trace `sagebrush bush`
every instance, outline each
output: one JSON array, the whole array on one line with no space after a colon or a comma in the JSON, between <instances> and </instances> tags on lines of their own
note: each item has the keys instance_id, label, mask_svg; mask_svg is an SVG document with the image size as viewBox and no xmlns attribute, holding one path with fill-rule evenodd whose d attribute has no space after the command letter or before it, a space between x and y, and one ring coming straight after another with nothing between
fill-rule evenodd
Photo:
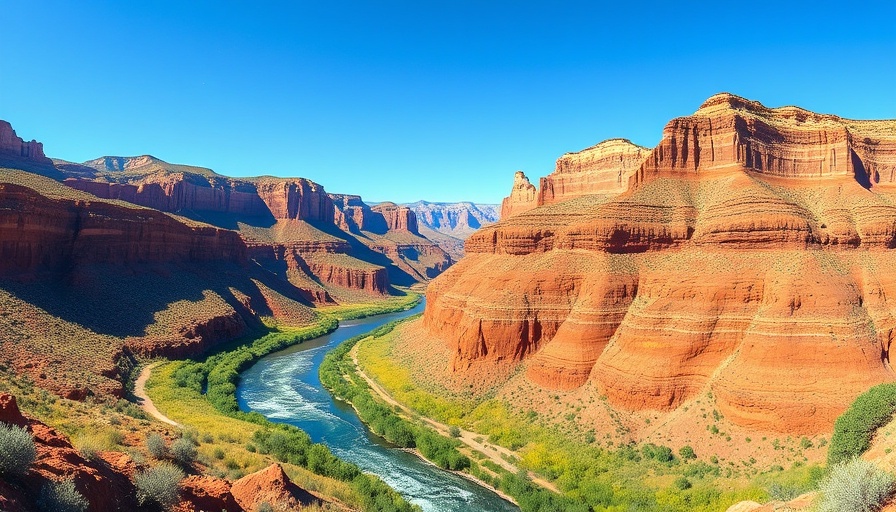
<instances>
[{"instance_id":1,"label":"sagebrush bush","mask_svg":"<svg viewBox=\"0 0 896 512\"><path fill-rule=\"evenodd\" d=\"M23 475L28 472L29 468L36 458L36 450L32 436L25 428L12 425L0 424L0 474L7 475Z\"/></svg>"},{"instance_id":2,"label":"sagebrush bush","mask_svg":"<svg viewBox=\"0 0 896 512\"><path fill-rule=\"evenodd\" d=\"M819 507L819 512L876 512L893 492L894 488L894 477L871 463L860 459L853 460L833 466L830 475L820 484L820 490L822 495Z\"/></svg>"},{"instance_id":3,"label":"sagebrush bush","mask_svg":"<svg viewBox=\"0 0 896 512\"><path fill-rule=\"evenodd\" d=\"M154 503L164 509L168 509L179 502L180 484L185 475L181 469L168 463L163 463L159 465L137 474L135 480L138 501L141 505Z\"/></svg>"},{"instance_id":4,"label":"sagebrush bush","mask_svg":"<svg viewBox=\"0 0 896 512\"><path fill-rule=\"evenodd\" d=\"M38 501L38 506L42 512L83 512L88 509L89 504L82 494L77 490L72 479L46 483L41 489Z\"/></svg>"},{"instance_id":5,"label":"sagebrush bush","mask_svg":"<svg viewBox=\"0 0 896 512\"><path fill-rule=\"evenodd\" d=\"M171 452L175 460L182 465L187 466L191 465L197 457L197 451L192 441L186 438L180 438L173 443L171 447Z\"/></svg>"},{"instance_id":6,"label":"sagebrush bush","mask_svg":"<svg viewBox=\"0 0 896 512\"><path fill-rule=\"evenodd\" d=\"M159 434L154 432L147 435L145 443L147 450L151 456L157 459L162 459L167 456L168 450L164 438Z\"/></svg>"}]
</instances>

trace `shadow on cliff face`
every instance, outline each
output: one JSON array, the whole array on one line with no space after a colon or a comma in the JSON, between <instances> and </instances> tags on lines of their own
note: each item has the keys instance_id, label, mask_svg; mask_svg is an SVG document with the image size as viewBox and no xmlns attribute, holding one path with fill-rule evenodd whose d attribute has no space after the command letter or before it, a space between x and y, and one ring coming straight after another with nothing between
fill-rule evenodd
<instances>
[{"instance_id":1,"label":"shadow on cliff face","mask_svg":"<svg viewBox=\"0 0 896 512\"><path fill-rule=\"evenodd\" d=\"M296 288L276 277L259 269L247 269L238 265L216 264L202 266L188 265L147 266L139 268L108 265L92 265L55 278L23 282L8 279L0 280L0 288L62 320L79 325L96 333L122 338L161 334L168 329L191 325L194 321L237 312L251 329L262 327L259 317L273 315L253 278L275 291L305 306L310 305Z\"/></svg>"},{"instance_id":2,"label":"shadow on cliff face","mask_svg":"<svg viewBox=\"0 0 896 512\"><path fill-rule=\"evenodd\" d=\"M314 227L330 235L345 241L351 248L351 255L357 258L383 267L387 269L390 284L398 286L410 286L419 282L414 277L394 264L385 254L375 251L361 242L356 238L346 233L333 224L318 222L308 222Z\"/></svg>"},{"instance_id":3,"label":"shadow on cliff face","mask_svg":"<svg viewBox=\"0 0 896 512\"><path fill-rule=\"evenodd\" d=\"M263 215L254 215L254 216L224 212L183 210L176 212L177 214L190 219L226 229L239 231L244 226L248 226L260 228L270 228L276 224L276 218L268 211Z\"/></svg>"}]
</instances>

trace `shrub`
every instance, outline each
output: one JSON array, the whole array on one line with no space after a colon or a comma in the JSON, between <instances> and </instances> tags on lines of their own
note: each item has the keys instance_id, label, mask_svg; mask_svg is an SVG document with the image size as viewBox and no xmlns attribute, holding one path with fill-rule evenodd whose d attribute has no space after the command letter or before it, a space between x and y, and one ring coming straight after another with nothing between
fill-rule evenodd
<instances>
[{"instance_id":1,"label":"shrub","mask_svg":"<svg viewBox=\"0 0 896 512\"><path fill-rule=\"evenodd\" d=\"M683 460L696 459L696 455L692 447L688 445L682 447L679 451L679 454Z\"/></svg>"},{"instance_id":2,"label":"shrub","mask_svg":"<svg viewBox=\"0 0 896 512\"><path fill-rule=\"evenodd\" d=\"M163 463L136 475L135 480L138 501L141 505L153 503L164 509L168 509L179 502L179 487L181 481L185 476L182 470L168 463Z\"/></svg>"},{"instance_id":3,"label":"shrub","mask_svg":"<svg viewBox=\"0 0 896 512\"><path fill-rule=\"evenodd\" d=\"M98 458L98 454L106 448L106 443L105 443L94 435L82 435L75 441L75 445L78 449L81 455L87 460L95 460Z\"/></svg>"},{"instance_id":4,"label":"shrub","mask_svg":"<svg viewBox=\"0 0 896 512\"><path fill-rule=\"evenodd\" d=\"M686 490L692 488L692 484L686 477L682 476L676 479L673 483L673 486L677 489L682 490Z\"/></svg>"},{"instance_id":5,"label":"shrub","mask_svg":"<svg viewBox=\"0 0 896 512\"><path fill-rule=\"evenodd\" d=\"M29 468L36 458L36 451L32 436L25 428L11 425L0 424L0 474L7 475L23 475L28 472Z\"/></svg>"},{"instance_id":6,"label":"shrub","mask_svg":"<svg viewBox=\"0 0 896 512\"><path fill-rule=\"evenodd\" d=\"M872 512L877 511L887 498L892 494L894 487L894 480L893 476L869 462L859 459L854 459L847 462L838 464L833 467L829 476L819 485L822 496L818 512Z\"/></svg>"},{"instance_id":7,"label":"shrub","mask_svg":"<svg viewBox=\"0 0 896 512\"><path fill-rule=\"evenodd\" d=\"M457 438L461 437L461 432L458 426L451 426L449 429L449 433L452 437Z\"/></svg>"},{"instance_id":8,"label":"shrub","mask_svg":"<svg viewBox=\"0 0 896 512\"><path fill-rule=\"evenodd\" d=\"M857 457L866 451L876 430L891 420L896 409L896 383L887 383L873 387L858 397L849 408L835 422L835 430L831 440L828 455L828 463L832 465Z\"/></svg>"},{"instance_id":9,"label":"shrub","mask_svg":"<svg viewBox=\"0 0 896 512\"><path fill-rule=\"evenodd\" d=\"M172 443L171 452L175 460L181 465L188 466L192 464L196 458L197 454L197 451L193 442L186 438L181 438Z\"/></svg>"},{"instance_id":10,"label":"shrub","mask_svg":"<svg viewBox=\"0 0 896 512\"><path fill-rule=\"evenodd\" d=\"M88 509L89 504L82 494L76 489L73 480L69 479L64 481L46 483L41 489L38 501L38 506L41 511L46 512L83 512Z\"/></svg>"},{"instance_id":11,"label":"shrub","mask_svg":"<svg viewBox=\"0 0 896 512\"><path fill-rule=\"evenodd\" d=\"M165 440L160 434L154 432L147 435L145 444L147 449L151 456L157 459L162 459L166 457L168 452Z\"/></svg>"}]
</instances>

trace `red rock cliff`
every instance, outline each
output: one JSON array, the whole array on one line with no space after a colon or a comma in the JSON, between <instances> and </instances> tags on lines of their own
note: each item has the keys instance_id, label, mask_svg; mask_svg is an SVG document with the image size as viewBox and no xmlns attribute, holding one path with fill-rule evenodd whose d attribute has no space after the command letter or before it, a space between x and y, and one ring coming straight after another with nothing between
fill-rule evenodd
<instances>
[{"instance_id":1,"label":"red rock cliff","mask_svg":"<svg viewBox=\"0 0 896 512\"><path fill-rule=\"evenodd\" d=\"M516 171L513 184L510 195L502 201L500 218L505 219L509 217L533 209L537 204L537 192L535 186L531 184L529 180L522 171Z\"/></svg>"},{"instance_id":2,"label":"red rock cliff","mask_svg":"<svg viewBox=\"0 0 896 512\"><path fill-rule=\"evenodd\" d=\"M129 208L104 202L75 199L49 198L27 187L10 183L0 183L0 274L28 273L45 270L62 270L84 263L103 263L126 264L168 262L227 261L246 262L246 247L237 233L210 227L193 227L183 224L163 213L147 209Z\"/></svg>"},{"instance_id":3,"label":"red rock cliff","mask_svg":"<svg viewBox=\"0 0 896 512\"><path fill-rule=\"evenodd\" d=\"M403 206L399 206L394 203L387 202L375 205L371 209L374 213L383 217L383 221L387 230L402 231L407 231L414 234L419 235L416 214L410 208Z\"/></svg>"},{"instance_id":4,"label":"red rock cliff","mask_svg":"<svg viewBox=\"0 0 896 512\"><path fill-rule=\"evenodd\" d=\"M618 194L627 190L629 179L640 166L650 150L636 145L625 139L611 139L578 152L565 154L557 160L555 169L553 173L541 179L538 194L538 205L551 204L590 194Z\"/></svg>"},{"instance_id":5,"label":"red rock cliff","mask_svg":"<svg viewBox=\"0 0 896 512\"><path fill-rule=\"evenodd\" d=\"M27 142L17 136L10 123L0 120L0 153L12 156L33 160L50 162L43 152L43 144L34 140Z\"/></svg>"},{"instance_id":6,"label":"red rock cliff","mask_svg":"<svg viewBox=\"0 0 896 512\"><path fill-rule=\"evenodd\" d=\"M694 115L669 122L661 142L632 177L630 189L618 196L588 195L536 208L477 231L466 243L467 256L429 285L423 325L429 332L444 339L454 353L454 371L482 371L482 364L513 365L525 360L529 380L546 387L573 388L590 381L619 408L669 411L710 390L721 412L737 424L759 429L798 433L829 432L834 420L859 393L876 383L894 380L888 355L896 321L889 298L896 294L896 281L883 270L896 263L896 195L884 178L890 176L896 144L896 121L850 121L793 108L773 109L728 94L710 98Z\"/></svg>"}]
</instances>

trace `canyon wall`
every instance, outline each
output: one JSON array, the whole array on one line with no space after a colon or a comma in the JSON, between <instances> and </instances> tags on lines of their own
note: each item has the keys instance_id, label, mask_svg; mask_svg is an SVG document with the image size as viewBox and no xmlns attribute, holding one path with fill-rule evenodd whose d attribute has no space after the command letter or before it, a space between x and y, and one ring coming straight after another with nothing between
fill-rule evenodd
<instances>
[{"instance_id":1,"label":"canyon wall","mask_svg":"<svg viewBox=\"0 0 896 512\"><path fill-rule=\"evenodd\" d=\"M598 193L617 194L624 192L628 187L628 180L640 166L650 150L636 145L625 139L611 139L578 152L565 154L557 160L554 173L540 179L537 204L543 205L561 202L585 195Z\"/></svg>"},{"instance_id":2,"label":"canyon wall","mask_svg":"<svg viewBox=\"0 0 896 512\"><path fill-rule=\"evenodd\" d=\"M896 121L851 121L789 107L774 109L726 94L711 97L694 115L670 121L660 142L631 173L626 187L619 186L620 167L609 173L618 179L582 181L570 198L531 207L531 194L520 200L520 190L532 191L518 178L499 223L479 230L466 241L466 257L429 285L423 325L431 334L442 338L454 354L452 371L472 377L490 367L525 365L526 378L545 388L574 389L590 383L616 407L629 410L672 411L710 391L720 411L739 426L791 433L829 432L835 419L857 395L875 383L895 380L888 351L896 324L895 283L884 269L896 262L896 194L888 185L896 142ZM558 182L570 191L562 175L579 168L565 155L537 197L557 198ZM523 216L507 205L530 207Z\"/></svg>"},{"instance_id":3,"label":"canyon wall","mask_svg":"<svg viewBox=\"0 0 896 512\"><path fill-rule=\"evenodd\" d=\"M0 274L14 274L64 270L82 264L104 263L125 264L218 261L247 262L246 246L237 233L217 228L188 226L163 213L147 209L129 208L100 201L52 199L26 187L10 183L0 183Z\"/></svg>"}]
</instances>

